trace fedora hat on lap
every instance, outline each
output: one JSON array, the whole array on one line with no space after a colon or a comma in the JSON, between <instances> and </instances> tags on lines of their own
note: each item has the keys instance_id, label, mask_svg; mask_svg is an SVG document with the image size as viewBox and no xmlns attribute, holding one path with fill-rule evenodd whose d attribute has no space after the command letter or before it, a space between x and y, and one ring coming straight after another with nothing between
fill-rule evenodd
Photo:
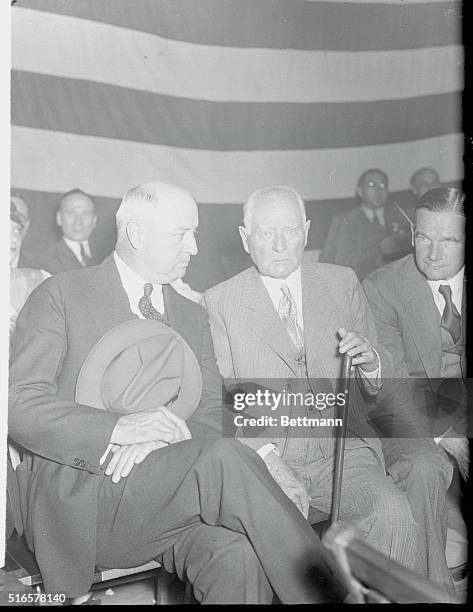
<instances>
[{"instance_id":1,"label":"fedora hat on lap","mask_svg":"<svg viewBox=\"0 0 473 612\"><path fill-rule=\"evenodd\" d=\"M132 319L113 328L104 335L90 351L81 368L76 385L75 399L77 403L111 411L123 415L165 406L178 416L186 420L194 412L200 401L202 389L202 378L200 366L195 355L187 343L176 331L164 324L155 320L141 319Z\"/></svg>"}]
</instances>

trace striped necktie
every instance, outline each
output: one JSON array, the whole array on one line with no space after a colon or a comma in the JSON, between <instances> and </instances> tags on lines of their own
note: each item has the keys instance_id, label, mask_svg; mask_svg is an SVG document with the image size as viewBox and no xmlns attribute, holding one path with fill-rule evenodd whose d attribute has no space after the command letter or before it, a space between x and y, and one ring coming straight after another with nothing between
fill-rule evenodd
<instances>
[{"instance_id":1,"label":"striped necktie","mask_svg":"<svg viewBox=\"0 0 473 612\"><path fill-rule=\"evenodd\" d=\"M450 285L446 284L447 285L440 285L438 290L445 300L445 304L441 320L441 326L449 332L455 344L460 340L461 334L461 316L452 300L452 291Z\"/></svg>"},{"instance_id":2,"label":"striped necktie","mask_svg":"<svg viewBox=\"0 0 473 612\"><path fill-rule=\"evenodd\" d=\"M278 308L278 313L291 339L299 354L304 353L304 342L302 330L297 320L297 310L296 303L287 285L283 284L281 287L282 294Z\"/></svg>"}]
</instances>

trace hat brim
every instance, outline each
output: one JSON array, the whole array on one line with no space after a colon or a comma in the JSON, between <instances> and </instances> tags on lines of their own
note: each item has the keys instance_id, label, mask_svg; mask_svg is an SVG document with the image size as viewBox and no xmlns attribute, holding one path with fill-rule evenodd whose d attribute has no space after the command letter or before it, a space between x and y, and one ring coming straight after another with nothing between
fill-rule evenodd
<instances>
[{"instance_id":1,"label":"hat brim","mask_svg":"<svg viewBox=\"0 0 473 612\"><path fill-rule=\"evenodd\" d=\"M100 409L107 409L103 402L101 388L103 376L109 365L116 356L129 347L157 335L167 337L173 340L177 339L182 346L184 353L183 374L178 399L175 403L170 405L169 409L178 416L184 419L189 418L197 407L200 401L202 390L202 375L199 363L194 353L184 338L173 329L159 321L144 319L132 319L116 326L103 335L89 352L81 368L76 382L75 397L76 403L85 405Z\"/></svg>"}]
</instances>

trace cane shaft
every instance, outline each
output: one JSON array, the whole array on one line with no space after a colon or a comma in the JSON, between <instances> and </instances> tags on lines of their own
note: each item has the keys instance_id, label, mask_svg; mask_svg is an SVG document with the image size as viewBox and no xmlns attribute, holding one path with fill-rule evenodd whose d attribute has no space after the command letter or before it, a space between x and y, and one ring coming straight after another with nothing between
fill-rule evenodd
<instances>
[{"instance_id":1,"label":"cane shaft","mask_svg":"<svg viewBox=\"0 0 473 612\"><path fill-rule=\"evenodd\" d=\"M338 414L342 417L342 425L339 431L336 442L335 465L334 475L333 496L331 518L331 524L338 522L339 517L343 469L345 444L348 414L351 368L351 356L345 355L343 360L342 377L340 380L340 392L344 393L345 397L345 402Z\"/></svg>"}]
</instances>

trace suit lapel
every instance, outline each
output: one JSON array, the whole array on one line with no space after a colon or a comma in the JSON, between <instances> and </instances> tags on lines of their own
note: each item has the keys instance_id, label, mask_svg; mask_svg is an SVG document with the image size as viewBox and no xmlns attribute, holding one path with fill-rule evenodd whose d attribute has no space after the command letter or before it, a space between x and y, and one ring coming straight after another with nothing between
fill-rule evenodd
<instances>
[{"instance_id":1,"label":"suit lapel","mask_svg":"<svg viewBox=\"0 0 473 612\"><path fill-rule=\"evenodd\" d=\"M332 336L334 332L333 325L330 324L335 312L334 304L325 283L317 272L318 265L307 265L303 262L301 270L304 334L307 362L309 377L324 378L330 378L334 373L326 359L328 355L327 344L333 345L333 338L327 339L328 333Z\"/></svg>"},{"instance_id":2,"label":"suit lapel","mask_svg":"<svg viewBox=\"0 0 473 612\"><path fill-rule=\"evenodd\" d=\"M426 373L429 378L435 378L440 376L441 351L440 322L440 316L433 298L432 292L426 280L417 269L413 255L408 263L403 280L403 293L406 297L407 319L409 329Z\"/></svg>"},{"instance_id":3,"label":"suit lapel","mask_svg":"<svg viewBox=\"0 0 473 612\"><path fill-rule=\"evenodd\" d=\"M133 318L138 318L131 311L127 295L122 286L120 277L114 261L113 254L111 254L98 266L89 268L90 271L89 280L85 290L89 292L87 297L84 295L84 303L90 305L90 320L98 328L100 337L115 326Z\"/></svg>"},{"instance_id":4,"label":"suit lapel","mask_svg":"<svg viewBox=\"0 0 473 612\"><path fill-rule=\"evenodd\" d=\"M198 356L201 344L201 327L196 325L196 320L193 318L191 309L188 308L186 298L181 296L169 285L163 285L163 294L165 313L171 327L185 339Z\"/></svg>"},{"instance_id":5,"label":"suit lapel","mask_svg":"<svg viewBox=\"0 0 473 612\"><path fill-rule=\"evenodd\" d=\"M286 330L256 269L253 267L249 269L244 281L242 289L242 308L246 311L247 315L246 319L250 329L290 367L294 372L294 367L296 356L296 350Z\"/></svg>"}]
</instances>

